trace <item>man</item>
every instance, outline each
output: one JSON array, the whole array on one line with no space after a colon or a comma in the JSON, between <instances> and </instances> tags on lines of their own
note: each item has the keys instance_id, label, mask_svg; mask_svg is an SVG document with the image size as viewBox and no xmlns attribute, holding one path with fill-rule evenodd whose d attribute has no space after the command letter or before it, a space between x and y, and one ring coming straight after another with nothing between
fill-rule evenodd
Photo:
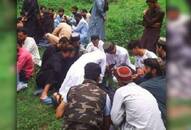
<instances>
[{"instance_id":1,"label":"man","mask_svg":"<svg viewBox=\"0 0 191 130\"><path fill-rule=\"evenodd\" d=\"M96 51L89 53L83 54L78 60L74 62L68 71L66 77L63 82L60 88L59 92L62 96L65 101L68 92L71 87L77 85L81 84L84 80L84 68L86 64L91 62L99 64L101 68L100 81L101 82L104 76L106 67L106 57L105 53L99 50L96 50Z\"/></svg>"},{"instance_id":2,"label":"man","mask_svg":"<svg viewBox=\"0 0 191 130\"><path fill-rule=\"evenodd\" d=\"M40 17L40 14L38 2L37 0L24 0L22 8L21 14L24 18L24 28L26 28L28 32L28 36L33 37L34 37L35 41L38 43L38 42L40 39L40 37L38 35L38 30L39 32L38 28L39 26L38 21Z\"/></svg>"},{"instance_id":3,"label":"man","mask_svg":"<svg viewBox=\"0 0 191 130\"><path fill-rule=\"evenodd\" d=\"M123 64L125 64L129 66L133 69L134 69L134 67L131 63L128 51L124 48L114 44L115 43L109 42L107 44L106 42L103 46L104 52L105 50L107 61L107 65L109 69L110 67L110 70L115 67L117 67Z\"/></svg>"},{"instance_id":4,"label":"man","mask_svg":"<svg viewBox=\"0 0 191 130\"><path fill-rule=\"evenodd\" d=\"M147 76L149 76L149 79L144 82L143 82L139 85L141 86L150 92L156 99L160 110L162 115L162 118L165 124L167 123L167 118L166 120L167 115L166 110L166 99L167 101L166 94L166 79L163 71L165 71L160 65L157 59L149 58L145 60L144 59L145 71Z\"/></svg>"},{"instance_id":5,"label":"man","mask_svg":"<svg viewBox=\"0 0 191 130\"><path fill-rule=\"evenodd\" d=\"M88 24L84 18L82 17L80 13L77 13L75 16L76 21L77 25L78 26L72 26L73 32L78 33L80 36L80 40L81 44L85 46L87 44L88 40L87 35L88 37Z\"/></svg>"},{"instance_id":6,"label":"man","mask_svg":"<svg viewBox=\"0 0 191 130\"><path fill-rule=\"evenodd\" d=\"M166 43L166 38L162 37L161 37L158 42L157 45L156 49L156 53L161 59L165 64L167 56L166 54L167 52Z\"/></svg>"},{"instance_id":7,"label":"man","mask_svg":"<svg viewBox=\"0 0 191 130\"><path fill-rule=\"evenodd\" d=\"M58 118L64 115L64 129L67 130L71 130L69 129L75 130L79 129L90 130L100 130L105 129L103 130L109 129L110 122L109 120L110 115L111 103L109 97L103 90L99 88L98 84L100 79L99 77L101 73L101 69L99 65L95 63L87 63L84 69L85 71L84 79L83 83L77 86L71 87L71 88L68 93L67 97L66 102L61 102L56 111L56 117ZM67 109L66 107L67 104Z\"/></svg>"},{"instance_id":8,"label":"man","mask_svg":"<svg viewBox=\"0 0 191 130\"><path fill-rule=\"evenodd\" d=\"M71 44L67 44L67 43L61 47L61 51L56 53L47 60L42 67L37 75L36 82L37 80L37 85L38 87L43 89L42 93L41 94L40 99L43 103L48 104L52 104L52 102L51 98L48 97L48 93L51 88L53 88L57 91L61 85L62 81L63 81L68 70L72 64L73 63L71 59L74 56L72 56L74 48L73 47Z\"/></svg>"},{"instance_id":9,"label":"man","mask_svg":"<svg viewBox=\"0 0 191 130\"><path fill-rule=\"evenodd\" d=\"M91 38L91 42L87 45L86 50L87 52L91 52L96 50L99 49L102 51L105 51L103 50L103 46L104 42L101 40L100 40L98 35L92 35Z\"/></svg>"},{"instance_id":10,"label":"man","mask_svg":"<svg viewBox=\"0 0 191 130\"><path fill-rule=\"evenodd\" d=\"M135 41L131 41L128 45L128 49L133 56L135 56L135 64L136 70L141 69L144 67L143 61L145 60L143 59L152 58L157 58L156 54L148 50L141 47L140 43L141 42L137 40Z\"/></svg>"},{"instance_id":11,"label":"man","mask_svg":"<svg viewBox=\"0 0 191 130\"><path fill-rule=\"evenodd\" d=\"M82 9L81 12L82 17L87 21L88 24L89 22L91 15L86 9Z\"/></svg>"},{"instance_id":12,"label":"man","mask_svg":"<svg viewBox=\"0 0 191 130\"><path fill-rule=\"evenodd\" d=\"M132 82L132 73L131 69L125 66L122 66L117 68L114 72L115 77L116 76L118 83L119 87L115 93L114 98L113 105L111 111L111 118L114 125L119 127L120 129L121 130L150 130L164 130L166 129L161 118L161 113L158 107L157 101L156 100L150 92L136 84Z\"/></svg>"},{"instance_id":13,"label":"man","mask_svg":"<svg viewBox=\"0 0 191 130\"><path fill-rule=\"evenodd\" d=\"M24 27L23 18L24 17L18 17L17 20L17 30L19 28L23 28Z\"/></svg>"},{"instance_id":14,"label":"man","mask_svg":"<svg viewBox=\"0 0 191 130\"><path fill-rule=\"evenodd\" d=\"M32 58L34 63L35 64L39 66L41 66L41 61L39 52L38 47L36 44L35 40L33 38L28 36L27 31L23 28L19 28L17 31L18 39L23 42L24 42L23 47L24 48L32 54Z\"/></svg>"},{"instance_id":15,"label":"man","mask_svg":"<svg viewBox=\"0 0 191 130\"><path fill-rule=\"evenodd\" d=\"M78 25L77 24L75 17L75 16L78 12L78 7L76 6L72 6L71 8L72 16L68 17L67 19L68 23L72 26L72 25L74 26Z\"/></svg>"},{"instance_id":16,"label":"man","mask_svg":"<svg viewBox=\"0 0 191 130\"><path fill-rule=\"evenodd\" d=\"M60 38L65 37L67 37L69 40L72 33L72 30L71 26L66 23L63 21L54 29L55 30L51 33L49 33L45 34L45 36L48 40L50 44L57 44L59 42Z\"/></svg>"},{"instance_id":17,"label":"man","mask_svg":"<svg viewBox=\"0 0 191 130\"><path fill-rule=\"evenodd\" d=\"M106 5L108 8L108 3L107 5L105 1L107 0L95 0L93 6L93 7L91 11L91 17L89 23L89 36L95 35L99 35L100 38L103 42L105 38L105 30L104 25L106 18L105 19L106 15L106 11L107 11Z\"/></svg>"},{"instance_id":18,"label":"man","mask_svg":"<svg viewBox=\"0 0 191 130\"><path fill-rule=\"evenodd\" d=\"M150 51L156 52L156 45L160 36L160 31L164 17L164 12L160 9L159 2L158 4L157 0L146 0L146 2L149 7L149 8L144 11L143 21L144 27L144 32L141 39L141 46L144 48L149 50Z\"/></svg>"},{"instance_id":19,"label":"man","mask_svg":"<svg viewBox=\"0 0 191 130\"><path fill-rule=\"evenodd\" d=\"M59 41L59 43L54 45L50 45L44 52L42 58L42 67L43 65L46 61L47 60L53 55L57 52L59 52L62 46L66 44L69 44L69 40L65 37L62 37Z\"/></svg>"},{"instance_id":20,"label":"man","mask_svg":"<svg viewBox=\"0 0 191 130\"><path fill-rule=\"evenodd\" d=\"M18 75L17 80L17 91L21 91L20 90L25 88L29 86L27 84L29 80L32 76L34 68L34 65L32 59L32 55L24 48L22 48L23 44L23 42L19 40L17 42L17 77Z\"/></svg>"},{"instance_id":21,"label":"man","mask_svg":"<svg viewBox=\"0 0 191 130\"><path fill-rule=\"evenodd\" d=\"M75 50L74 54L75 52L74 56L75 54L75 58L74 59L76 60L82 55L85 53L86 53L86 51L82 45L81 47L80 39L80 35L77 33L72 33L71 36L70 40L72 45L74 46Z\"/></svg>"},{"instance_id":22,"label":"man","mask_svg":"<svg viewBox=\"0 0 191 130\"><path fill-rule=\"evenodd\" d=\"M55 28L62 22L64 18L63 19L64 13L64 9L60 8L58 11L58 14L54 20L54 28Z\"/></svg>"}]
</instances>

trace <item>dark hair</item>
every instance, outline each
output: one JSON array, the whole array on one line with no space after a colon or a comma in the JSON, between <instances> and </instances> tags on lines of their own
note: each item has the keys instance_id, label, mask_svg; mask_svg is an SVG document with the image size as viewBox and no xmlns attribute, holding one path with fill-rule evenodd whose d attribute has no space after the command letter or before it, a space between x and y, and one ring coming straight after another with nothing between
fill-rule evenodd
<instances>
[{"instance_id":1,"label":"dark hair","mask_svg":"<svg viewBox=\"0 0 191 130\"><path fill-rule=\"evenodd\" d=\"M84 78L87 79L93 80L96 81L100 75L101 73L101 66L100 68L99 64L93 63L87 63L85 67L85 73Z\"/></svg>"},{"instance_id":2,"label":"dark hair","mask_svg":"<svg viewBox=\"0 0 191 130\"><path fill-rule=\"evenodd\" d=\"M158 47L162 47L162 48L165 52L167 50L166 45L167 44L163 44L159 42L157 44Z\"/></svg>"},{"instance_id":3,"label":"dark hair","mask_svg":"<svg viewBox=\"0 0 191 130\"><path fill-rule=\"evenodd\" d=\"M65 44L69 43L69 41L67 37L62 37L59 41L60 44Z\"/></svg>"},{"instance_id":4,"label":"dark hair","mask_svg":"<svg viewBox=\"0 0 191 130\"><path fill-rule=\"evenodd\" d=\"M140 48L141 48L140 43L140 41L138 40L133 40L135 41L130 41L128 44L127 48L130 50L131 50L137 47Z\"/></svg>"},{"instance_id":5,"label":"dark hair","mask_svg":"<svg viewBox=\"0 0 191 130\"><path fill-rule=\"evenodd\" d=\"M54 12L54 9L53 8L49 8L48 10Z\"/></svg>"},{"instance_id":6,"label":"dark hair","mask_svg":"<svg viewBox=\"0 0 191 130\"><path fill-rule=\"evenodd\" d=\"M85 9L80 10L85 13L89 12Z\"/></svg>"},{"instance_id":7,"label":"dark hair","mask_svg":"<svg viewBox=\"0 0 191 130\"><path fill-rule=\"evenodd\" d=\"M64 12L64 10L65 9L61 8L57 11L60 12Z\"/></svg>"},{"instance_id":8,"label":"dark hair","mask_svg":"<svg viewBox=\"0 0 191 130\"><path fill-rule=\"evenodd\" d=\"M17 23L20 23L18 22L22 21L22 17L18 17L17 19Z\"/></svg>"},{"instance_id":9,"label":"dark hair","mask_svg":"<svg viewBox=\"0 0 191 130\"><path fill-rule=\"evenodd\" d=\"M97 35L92 35L91 37L91 41L94 40L100 39L99 38L99 36Z\"/></svg>"},{"instance_id":10,"label":"dark hair","mask_svg":"<svg viewBox=\"0 0 191 130\"><path fill-rule=\"evenodd\" d=\"M150 67L152 69L156 69L157 73L158 76L162 75L162 69L160 65L160 64L156 58L148 58L144 60L144 65Z\"/></svg>"},{"instance_id":11,"label":"dark hair","mask_svg":"<svg viewBox=\"0 0 191 130\"><path fill-rule=\"evenodd\" d=\"M40 9L41 11L44 7L46 10L46 6L42 5L41 4Z\"/></svg>"},{"instance_id":12,"label":"dark hair","mask_svg":"<svg viewBox=\"0 0 191 130\"><path fill-rule=\"evenodd\" d=\"M17 33L20 33L21 32L26 35L28 34L26 29L24 28L18 28L17 31Z\"/></svg>"},{"instance_id":13,"label":"dark hair","mask_svg":"<svg viewBox=\"0 0 191 130\"><path fill-rule=\"evenodd\" d=\"M76 9L74 10L78 11L78 7L76 6L72 6L72 9Z\"/></svg>"},{"instance_id":14,"label":"dark hair","mask_svg":"<svg viewBox=\"0 0 191 130\"><path fill-rule=\"evenodd\" d=\"M17 43L21 48L23 44L23 41L22 41L18 39L17 38Z\"/></svg>"},{"instance_id":15,"label":"dark hair","mask_svg":"<svg viewBox=\"0 0 191 130\"><path fill-rule=\"evenodd\" d=\"M71 44L64 44L66 45L62 45L60 48L61 51L67 53L65 52L70 52L74 51L74 46Z\"/></svg>"},{"instance_id":16,"label":"dark hair","mask_svg":"<svg viewBox=\"0 0 191 130\"><path fill-rule=\"evenodd\" d=\"M75 19L76 17L81 19L82 17L83 16L79 13L76 13L75 15Z\"/></svg>"}]
</instances>

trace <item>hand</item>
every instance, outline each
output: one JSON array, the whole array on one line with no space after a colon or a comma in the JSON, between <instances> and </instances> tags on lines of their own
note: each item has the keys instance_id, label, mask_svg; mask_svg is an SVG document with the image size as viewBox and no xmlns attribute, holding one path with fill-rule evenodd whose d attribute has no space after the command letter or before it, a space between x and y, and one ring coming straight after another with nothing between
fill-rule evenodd
<instances>
[{"instance_id":1,"label":"hand","mask_svg":"<svg viewBox=\"0 0 191 130\"><path fill-rule=\"evenodd\" d=\"M149 9L145 9L143 12L144 15L146 15L146 14L148 10Z\"/></svg>"}]
</instances>

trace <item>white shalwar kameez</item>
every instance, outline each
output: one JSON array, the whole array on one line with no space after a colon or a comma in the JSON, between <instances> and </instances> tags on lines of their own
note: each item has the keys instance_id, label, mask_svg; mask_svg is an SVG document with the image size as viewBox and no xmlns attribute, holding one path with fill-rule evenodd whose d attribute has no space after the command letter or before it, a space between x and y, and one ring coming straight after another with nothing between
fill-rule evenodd
<instances>
[{"instance_id":1,"label":"white shalwar kameez","mask_svg":"<svg viewBox=\"0 0 191 130\"><path fill-rule=\"evenodd\" d=\"M59 90L59 92L62 96L65 102L67 95L67 94L70 88L77 85L81 84L84 80L84 68L86 64L91 62L99 64L101 68L101 75L100 73L101 80L103 79L106 67L106 57L105 53L99 50L94 51L83 55L75 62L74 62L68 71L66 76Z\"/></svg>"},{"instance_id":2,"label":"white shalwar kameez","mask_svg":"<svg viewBox=\"0 0 191 130\"><path fill-rule=\"evenodd\" d=\"M130 83L127 85L119 88L116 92L114 96L113 106L112 107L111 114L111 118L114 125L120 127L120 130L166 130L166 129L163 122L161 117L161 113L158 107L157 101L156 100L150 92L134 83Z\"/></svg>"}]
</instances>

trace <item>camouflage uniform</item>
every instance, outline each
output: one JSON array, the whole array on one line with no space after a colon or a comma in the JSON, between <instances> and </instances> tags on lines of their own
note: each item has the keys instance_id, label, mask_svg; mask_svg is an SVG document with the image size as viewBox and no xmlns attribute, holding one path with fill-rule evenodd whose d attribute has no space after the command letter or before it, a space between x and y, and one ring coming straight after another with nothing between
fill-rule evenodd
<instances>
[{"instance_id":1,"label":"camouflage uniform","mask_svg":"<svg viewBox=\"0 0 191 130\"><path fill-rule=\"evenodd\" d=\"M64 127L63 125L64 130L100 130L103 124L103 114L106 101L106 93L98 87L95 81L89 80L85 80L82 84L78 86L72 87L68 93L67 102L68 100L68 106L65 112L64 117Z\"/></svg>"}]
</instances>

